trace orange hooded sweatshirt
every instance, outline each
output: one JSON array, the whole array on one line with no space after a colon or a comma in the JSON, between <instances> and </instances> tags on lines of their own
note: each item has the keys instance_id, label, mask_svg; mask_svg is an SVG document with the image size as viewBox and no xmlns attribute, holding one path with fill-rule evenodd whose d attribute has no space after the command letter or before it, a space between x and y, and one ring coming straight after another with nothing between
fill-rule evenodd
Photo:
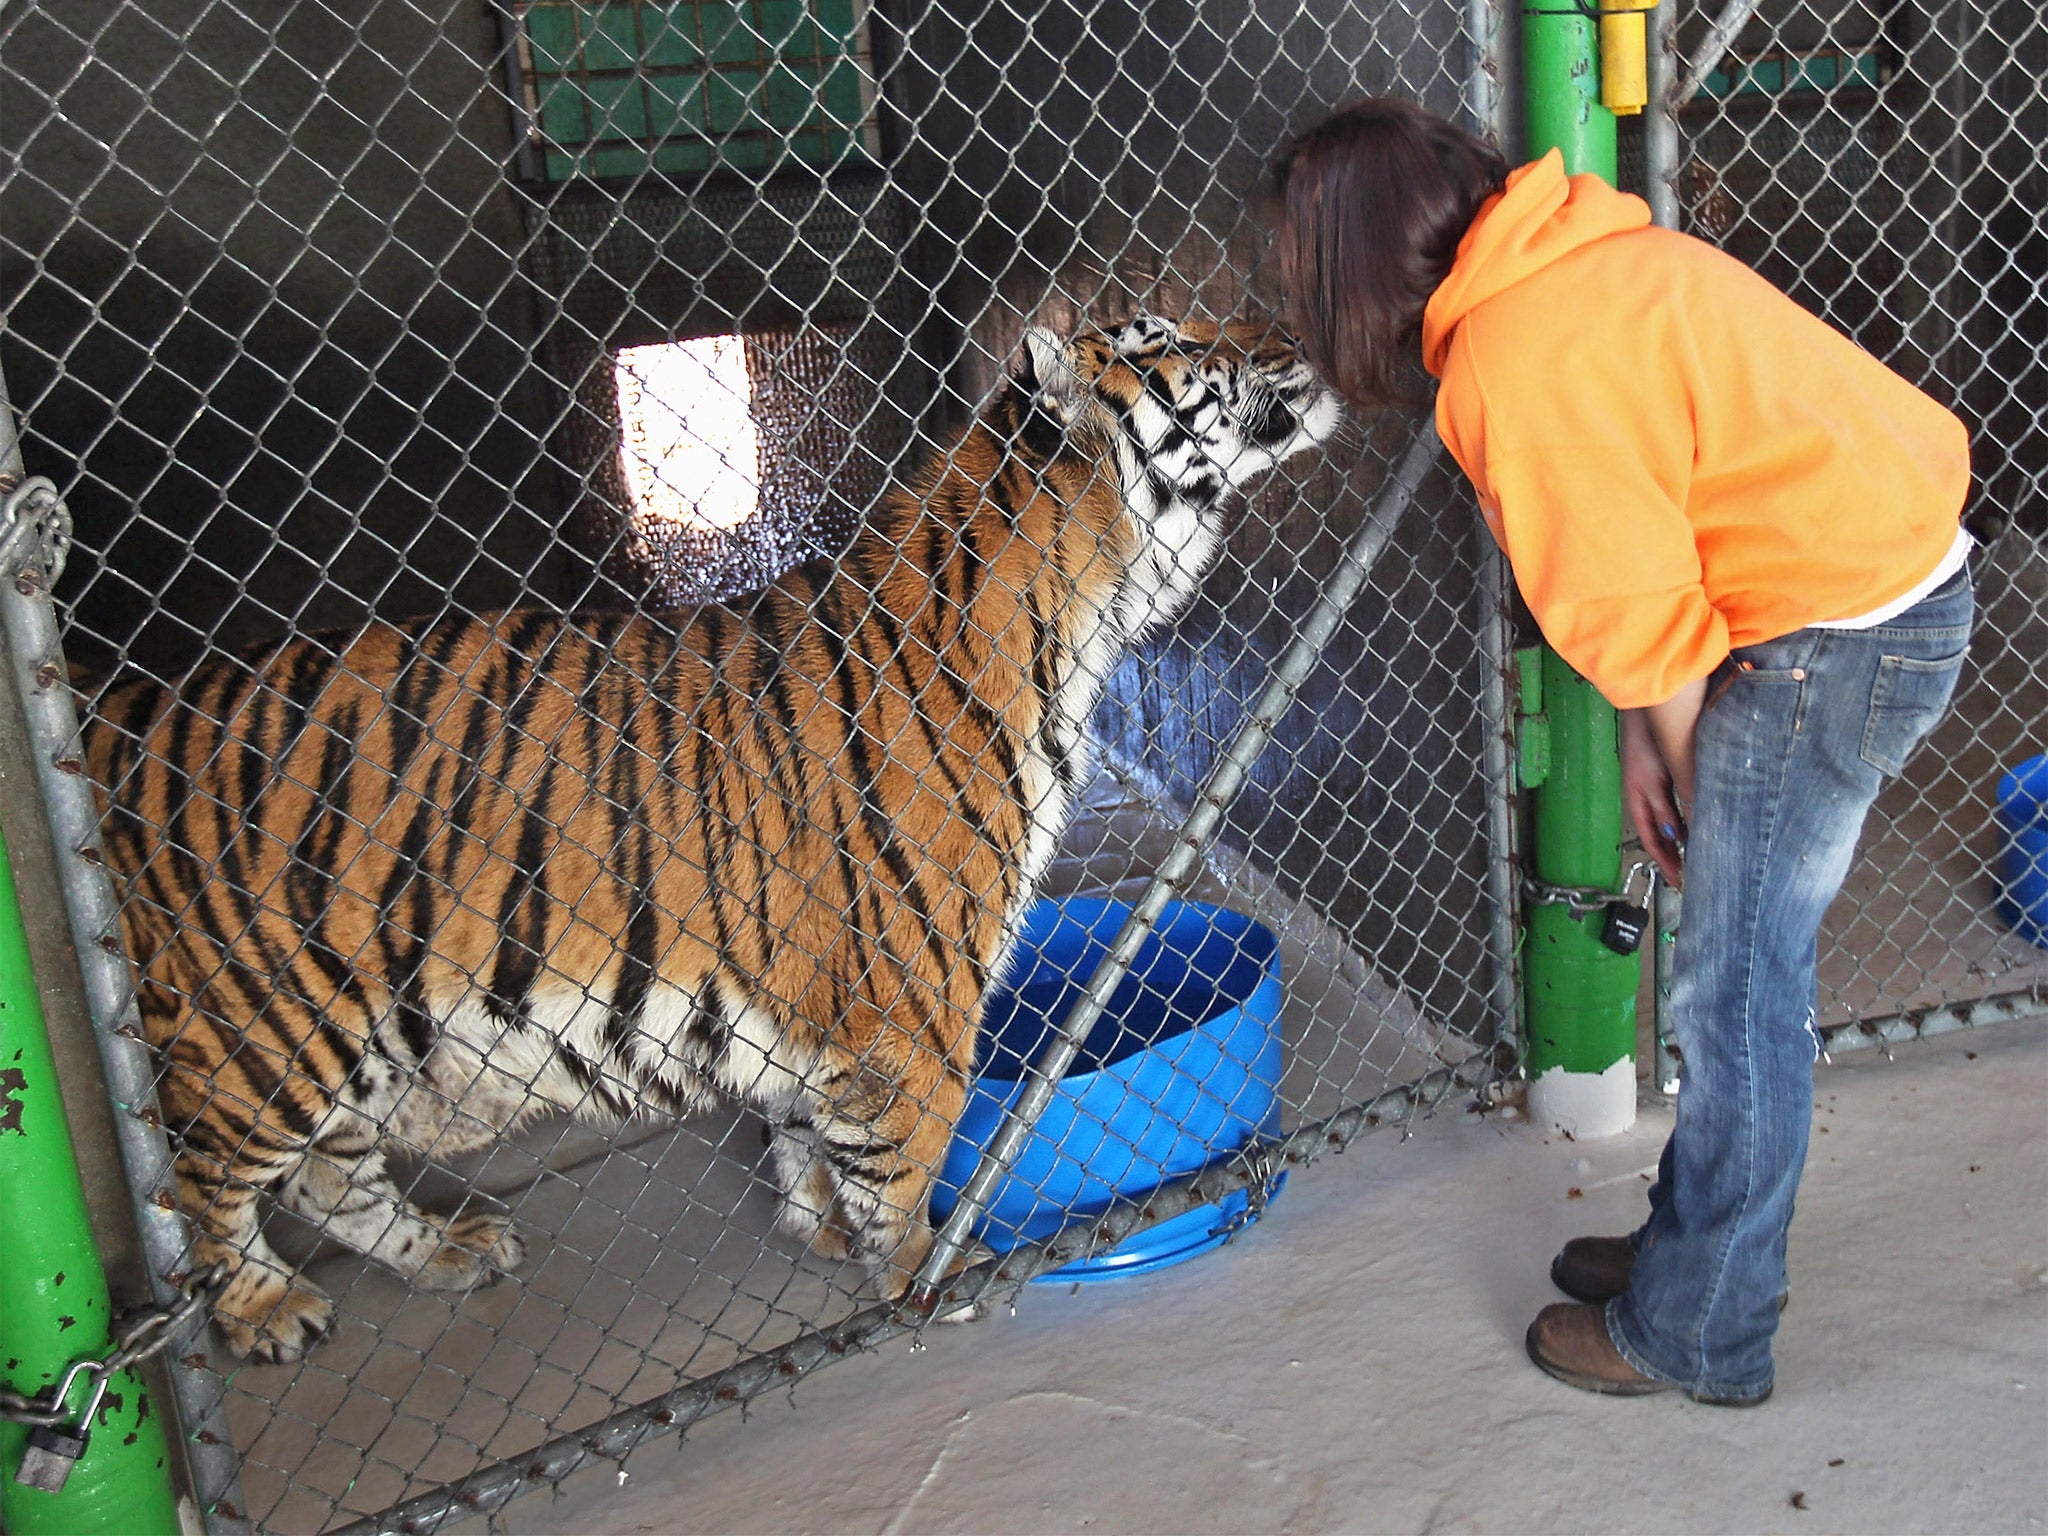
<instances>
[{"instance_id":1,"label":"orange hooded sweatshirt","mask_svg":"<svg viewBox=\"0 0 2048 1536\"><path fill-rule=\"evenodd\" d=\"M1567 178L1557 151L1515 172L1476 217L1424 315L1424 363L1441 381L1435 413L1442 438L1475 486L1483 513L1549 643L1618 708L1657 704L1713 670L1733 648L1876 610L1931 576L1953 546L1969 481L1967 433L1957 418L1733 258L1694 238L1649 226L1648 205L1588 174Z\"/></svg>"}]
</instances>

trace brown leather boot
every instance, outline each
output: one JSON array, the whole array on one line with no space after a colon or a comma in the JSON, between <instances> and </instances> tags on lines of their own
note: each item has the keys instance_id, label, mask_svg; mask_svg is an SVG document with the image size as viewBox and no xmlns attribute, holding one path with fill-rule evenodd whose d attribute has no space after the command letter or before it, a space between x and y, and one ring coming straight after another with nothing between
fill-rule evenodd
<instances>
[{"instance_id":1,"label":"brown leather boot","mask_svg":"<svg viewBox=\"0 0 2048 1536\"><path fill-rule=\"evenodd\" d=\"M1560 1303L1542 1309L1530 1326L1524 1339L1530 1359L1547 1373L1577 1388L1604 1395L1639 1396L1677 1390L1674 1384L1640 1373L1622 1356L1609 1335L1603 1305ZM1694 1401L1714 1406L1746 1407L1759 1405L1771 1395L1769 1390L1754 1398L1727 1398L1688 1392Z\"/></svg>"},{"instance_id":2,"label":"brown leather boot","mask_svg":"<svg viewBox=\"0 0 2048 1536\"><path fill-rule=\"evenodd\" d=\"M1577 1388L1607 1395L1638 1396L1675 1390L1674 1384L1641 1374L1619 1353L1608 1334L1602 1304L1560 1303L1545 1307L1530 1324L1525 1341L1529 1358L1547 1373Z\"/></svg>"},{"instance_id":3,"label":"brown leather boot","mask_svg":"<svg viewBox=\"0 0 2048 1536\"><path fill-rule=\"evenodd\" d=\"M1627 1291L1636 1253L1627 1237L1585 1236L1568 1241L1554 1259L1550 1271L1553 1282L1562 1291L1580 1302L1601 1304Z\"/></svg>"},{"instance_id":4,"label":"brown leather boot","mask_svg":"<svg viewBox=\"0 0 2048 1536\"><path fill-rule=\"evenodd\" d=\"M1569 1240L1555 1257L1550 1270L1552 1281L1564 1293L1583 1303L1602 1304L1628 1290L1636 1255L1629 1238L1588 1236ZM1789 1292L1781 1292L1776 1303L1782 1313L1788 1304Z\"/></svg>"}]
</instances>

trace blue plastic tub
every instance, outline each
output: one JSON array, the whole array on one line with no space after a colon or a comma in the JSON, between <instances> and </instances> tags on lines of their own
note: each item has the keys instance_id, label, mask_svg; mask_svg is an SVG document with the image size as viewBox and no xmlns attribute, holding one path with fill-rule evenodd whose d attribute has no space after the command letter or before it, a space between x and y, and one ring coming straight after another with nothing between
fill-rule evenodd
<instances>
[{"instance_id":1,"label":"blue plastic tub","mask_svg":"<svg viewBox=\"0 0 2048 1536\"><path fill-rule=\"evenodd\" d=\"M1278 1129L1282 1051L1277 1031L1281 998L1278 944L1271 932L1244 915L1196 902L1169 905L993 1198L976 1234L999 1253L1048 1235L1077 1218L1100 1213L1116 1196L1134 1196L1191 1173ZM984 1018L979 1073L932 1197L934 1221L949 1213L1034 1061L1078 999L1131 909L1118 901L1073 899L1038 903L1028 912L1006 985L991 993ZM1132 1236L1118 1248L1038 1278L1061 1281L1103 1279L1145 1272L1206 1252L1254 1217L1247 1194L1239 1192Z\"/></svg>"},{"instance_id":2,"label":"blue plastic tub","mask_svg":"<svg viewBox=\"0 0 2048 1536\"><path fill-rule=\"evenodd\" d=\"M2014 931L2034 944L2048 948L2048 753L2026 760L2000 779L1997 797L1997 815L2002 834L1998 860L2000 915Z\"/></svg>"}]
</instances>

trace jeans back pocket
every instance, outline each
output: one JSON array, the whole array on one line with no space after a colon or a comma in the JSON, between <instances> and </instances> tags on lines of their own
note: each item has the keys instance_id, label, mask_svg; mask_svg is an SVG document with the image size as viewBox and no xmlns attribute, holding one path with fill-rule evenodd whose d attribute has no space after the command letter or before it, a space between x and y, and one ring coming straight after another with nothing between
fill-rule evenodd
<instances>
[{"instance_id":1,"label":"jeans back pocket","mask_svg":"<svg viewBox=\"0 0 2048 1536\"><path fill-rule=\"evenodd\" d=\"M1861 754L1867 763L1889 777L1902 772L1907 756L1939 721L1950 703L1967 651L1967 645L1948 656L1934 659L1895 655L1882 656L1872 692Z\"/></svg>"}]
</instances>

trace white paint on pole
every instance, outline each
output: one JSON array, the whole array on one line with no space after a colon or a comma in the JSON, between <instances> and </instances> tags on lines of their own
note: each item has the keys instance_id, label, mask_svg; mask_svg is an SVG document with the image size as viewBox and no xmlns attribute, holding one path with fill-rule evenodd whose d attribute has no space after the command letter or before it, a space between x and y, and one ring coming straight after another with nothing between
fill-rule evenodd
<instances>
[{"instance_id":1,"label":"white paint on pole","mask_svg":"<svg viewBox=\"0 0 2048 1536\"><path fill-rule=\"evenodd\" d=\"M1530 1081L1527 1098L1529 1114L1534 1124L1567 1133L1576 1139L1592 1139L1622 1134L1635 1124L1637 1096L1635 1064L1632 1056L1623 1056L1602 1073L1573 1072L1557 1066Z\"/></svg>"}]
</instances>

